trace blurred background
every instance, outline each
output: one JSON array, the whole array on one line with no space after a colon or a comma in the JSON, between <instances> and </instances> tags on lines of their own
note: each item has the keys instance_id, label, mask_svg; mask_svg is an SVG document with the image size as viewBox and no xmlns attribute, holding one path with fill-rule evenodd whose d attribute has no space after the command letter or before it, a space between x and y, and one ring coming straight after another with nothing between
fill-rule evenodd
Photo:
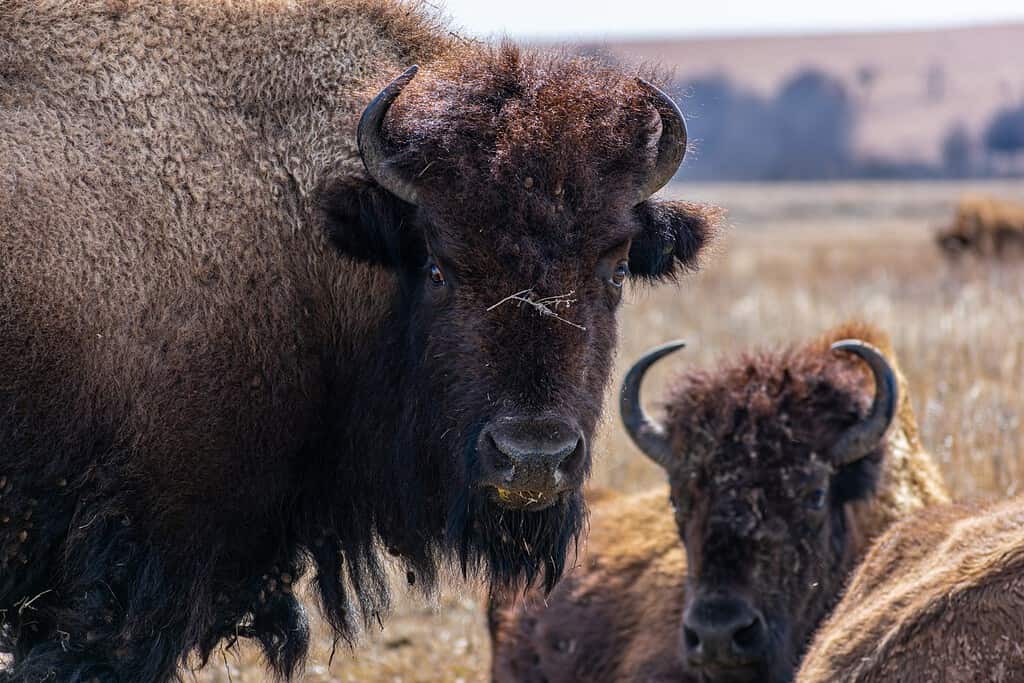
<instances>
[{"instance_id":1,"label":"blurred background","mask_svg":"<svg viewBox=\"0 0 1024 683\"><path fill-rule=\"evenodd\" d=\"M685 4L666 0L604 2L524 0L513 3L450 0L442 5L463 33L485 38L505 35L539 44L571 42L577 50L614 62L658 64L673 73L672 94L683 98L695 152L681 177L696 180L762 180L868 178L970 178L1020 176L1024 168L1024 3L1002 0L951 2L865 0L857 3L822 3L809 0L781 0L767 4L748 0Z\"/></svg>"},{"instance_id":2,"label":"blurred background","mask_svg":"<svg viewBox=\"0 0 1024 683\"><path fill-rule=\"evenodd\" d=\"M556 45L626 66L653 65L672 75L670 89L687 115L692 151L663 196L717 204L728 211L728 225L700 272L675 286L629 289L620 316L620 349L609 400L629 363L652 345L683 336L689 347L653 370L644 391L653 411L672 374L714 366L718 359L750 347L799 343L848 318L861 318L891 334L926 443L958 497L991 500L1024 490L1024 82L1024 3L975 0L969 3L865 0L846 4L801 0L718 0L712 3L519 0L513 3L450 0L442 6L460 32L483 39L509 37L542 46ZM418 596L397 595L395 613L352 650L340 645L336 652L323 628L303 680L313 683L352 681L428 682L489 680L489 645L481 595L460 581L427 604ZM663 485L664 475L628 443L610 399L601 438L595 446L594 485L624 494ZM201 683L256 683L266 676L254 651L234 651L196 675ZM965 236L962 254L945 252L935 238L943 229Z\"/></svg>"}]
</instances>

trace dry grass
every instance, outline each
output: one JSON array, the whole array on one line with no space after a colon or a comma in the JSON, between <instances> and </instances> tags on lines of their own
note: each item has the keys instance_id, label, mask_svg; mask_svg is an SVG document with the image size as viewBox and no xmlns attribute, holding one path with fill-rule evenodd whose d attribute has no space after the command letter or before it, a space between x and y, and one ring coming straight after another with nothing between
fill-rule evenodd
<instances>
[{"instance_id":1,"label":"dry grass","mask_svg":"<svg viewBox=\"0 0 1024 683\"><path fill-rule=\"evenodd\" d=\"M1009 199L1024 199L1024 186L994 185L970 188L960 185L922 184L876 185L851 184L819 186L705 186L684 189L687 197L717 202L730 209L735 228L702 273L680 287L631 293L622 315L622 347L617 378L627 363L651 345L680 336L690 340L689 348L654 372L650 395L656 398L666 376L689 365L712 364L717 356L756 344L773 344L819 334L825 327L854 315L890 330L910 384L926 443L937 457L952 488L961 496L990 498L1016 493L1024 483L1024 332L1024 265L946 264L931 242L931 227L949 220L961 192L979 189ZM411 603L400 605L381 633L371 633L356 653L340 649L329 668L330 639L321 635L303 681L486 681L489 652L482 610L469 589L449 590L434 610ZM597 451L596 483L623 490L640 490L661 481L659 472L634 450L611 417ZM251 650L212 664L196 678L204 683L253 683L267 678Z\"/></svg>"}]
</instances>

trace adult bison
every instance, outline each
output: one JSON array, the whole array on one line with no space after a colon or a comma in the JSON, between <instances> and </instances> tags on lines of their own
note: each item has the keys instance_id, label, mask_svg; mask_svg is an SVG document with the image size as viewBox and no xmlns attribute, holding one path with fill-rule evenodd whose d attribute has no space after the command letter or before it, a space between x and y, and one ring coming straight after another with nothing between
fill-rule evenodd
<instances>
[{"instance_id":1,"label":"adult bison","mask_svg":"<svg viewBox=\"0 0 1024 683\"><path fill-rule=\"evenodd\" d=\"M797 676L799 683L902 681L908 683L939 683L947 681L1011 682L1024 680L1024 646L1020 643L1024 627L1024 499L1018 498L980 509L964 505L940 506L922 511L881 535L858 568L845 595L815 637Z\"/></svg>"},{"instance_id":2,"label":"adult bison","mask_svg":"<svg viewBox=\"0 0 1024 683\"><path fill-rule=\"evenodd\" d=\"M493 670L495 681L715 681L789 681L813 630L839 597L844 580L875 535L911 510L949 499L934 464L919 442L915 420L886 336L868 326L847 324L810 343L777 351L741 355L711 372L692 372L681 378L670 397L664 426L646 415L639 403L640 384L649 366L679 345L653 350L634 365L624 382L621 405L625 425L639 447L667 471L675 516L666 509L663 490L626 498L609 498L594 504L586 553L579 568L567 575L546 600L546 610L533 601L494 600L490 615L494 649Z\"/></svg>"},{"instance_id":3,"label":"adult bison","mask_svg":"<svg viewBox=\"0 0 1024 683\"><path fill-rule=\"evenodd\" d=\"M275 672L288 677L305 656L309 629L291 583L311 567L328 622L344 638L387 607L380 551L396 555L419 585L429 586L440 566L482 571L495 586L536 580L552 587L584 517L581 494L616 339L615 312L627 277L664 281L693 266L711 230L710 214L695 206L649 199L675 173L686 148L685 126L677 109L659 90L634 76L591 62L460 41L419 6L382 0L275 2L6 0L0 6L0 602L7 680L165 681L192 652L204 658L224 639L256 638Z\"/></svg>"},{"instance_id":4,"label":"adult bison","mask_svg":"<svg viewBox=\"0 0 1024 683\"><path fill-rule=\"evenodd\" d=\"M955 260L969 253L982 258L1011 258L1024 256L1024 206L984 196L967 196L959 202L953 223L937 231L935 237L937 244L947 257Z\"/></svg>"}]
</instances>

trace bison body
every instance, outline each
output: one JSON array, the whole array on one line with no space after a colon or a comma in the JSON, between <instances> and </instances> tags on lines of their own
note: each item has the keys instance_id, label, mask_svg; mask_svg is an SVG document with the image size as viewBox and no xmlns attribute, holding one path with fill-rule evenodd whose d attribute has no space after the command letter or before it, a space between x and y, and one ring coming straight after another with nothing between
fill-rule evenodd
<instances>
[{"instance_id":1,"label":"bison body","mask_svg":"<svg viewBox=\"0 0 1024 683\"><path fill-rule=\"evenodd\" d=\"M952 224L937 231L935 237L938 246L949 258L956 259L969 255L984 258L998 258L1007 259L1024 257L1024 206L1005 201L979 196L968 196L960 201Z\"/></svg>"},{"instance_id":2,"label":"bison body","mask_svg":"<svg viewBox=\"0 0 1024 683\"><path fill-rule=\"evenodd\" d=\"M674 517L662 491L601 501L593 506L590 536L580 563L543 602L534 595L523 601L497 600L491 605L494 679L500 681L791 681L797 661L815 628L838 598L845 579L873 537L914 509L949 499L933 461L919 442L915 420L905 391L895 404L898 369L883 371L888 380L870 382L859 361L829 350L832 343L850 337L876 344L895 365L886 336L863 325L846 325L804 346L731 358L715 371L684 374L669 398L664 427L648 421L631 429L641 446L667 469ZM872 396L890 395L896 416L886 433L887 420L875 424L852 458L842 458L835 445L854 442L847 435L873 422Z\"/></svg>"},{"instance_id":3,"label":"bison body","mask_svg":"<svg viewBox=\"0 0 1024 683\"><path fill-rule=\"evenodd\" d=\"M693 265L710 231L709 214L696 207L646 198L675 172L685 148L685 128L673 104L637 77L588 62L460 41L418 4L371 0L178 2L9 0L0 4L0 509L0 648L12 655L0 679L164 682L193 651L205 658L219 643L257 639L276 673L290 676L305 656L308 631L304 610L290 587L308 569L330 625L345 639L388 606L380 555L386 549L427 589L440 565L482 571L495 585L556 580L584 515L581 494L616 339L615 313L625 278L666 279Z\"/></svg>"},{"instance_id":4,"label":"bison body","mask_svg":"<svg viewBox=\"0 0 1024 683\"><path fill-rule=\"evenodd\" d=\"M815 636L797 677L798 683L905 681L909 683L937 683L945 681L979 681L1006 682L1024 680L1024 650L1020 639L1024 629L1024 499L1017 498L980 509L965 505L936 506L922 511L895 525L876 541L854 575L845 596Z\"/></svg>"}]
</instances>

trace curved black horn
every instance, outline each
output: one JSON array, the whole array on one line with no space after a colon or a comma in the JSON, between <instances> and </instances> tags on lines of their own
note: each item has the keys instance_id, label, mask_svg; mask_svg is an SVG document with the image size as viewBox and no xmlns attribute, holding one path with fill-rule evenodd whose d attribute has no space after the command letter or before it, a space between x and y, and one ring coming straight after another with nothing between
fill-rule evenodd
<instances>
[{"instance_id":1,"label":"curved black horn","mask_svg":"<svg viewBox=\"0 0 1024 683\"><path fill-rule=\"evenodd\" d=\"M893 420L899 401L897 378L893 369L883 354L873 346L860 340L849 339L835 342L830 349L834 351L842 351L856 355L864 361L872 371L875 383L875 395L868 415L861 421L849 428L842 434L833 447L831 453L833 463L839 466L846 465L861 459L877 447Z\"/></svg>"},{"instance_id":2,"label":"curved black horn","mask_svg":"<svg viewBox=\"0 0 1024 683\"><path fill-rule=\"evenodd\" d=\"M647 199L670 181L680 166L685 155L687 144L687 134L685 120L682 113L673 100L661 90L643 79L638 79L640 85L653 100L661 122L661 133L659 138L657 158L653 169L639 190L637 201L639 203Z\"/></svg>"},{"instance_id":3,"label":"curved black horn","mask_svg":"<svg viewBox=\"0 0 1024 683\"><path fill-rule=\"evenodd\" d=\"M416 187L410 180L403 177L388 162L381 136L381 130L385 116L392 104L406 86L418 72L418 65L413 65L395 79L376 96L365 109L359 121L357 133L357 144L364 166L371 177L382 187L409 204L417 205L418 193Z\"/></svg>"},{"instance_id":4,"label":"curved black horn","mask_svg":"<svg viewBox=\"0 0 1024 683\"><path fill-rule=\"evenodd\" d=\"M648 369L661 358L685 346L685 341L677 340L652 349L647 352L633 364L626 375L622 385L619 405L621 418L628 434L637 447L649 457L663 467L668 468L673 460L666 428L646 414L640 400L641 384Z\"/></svg>"}]
</instances>

